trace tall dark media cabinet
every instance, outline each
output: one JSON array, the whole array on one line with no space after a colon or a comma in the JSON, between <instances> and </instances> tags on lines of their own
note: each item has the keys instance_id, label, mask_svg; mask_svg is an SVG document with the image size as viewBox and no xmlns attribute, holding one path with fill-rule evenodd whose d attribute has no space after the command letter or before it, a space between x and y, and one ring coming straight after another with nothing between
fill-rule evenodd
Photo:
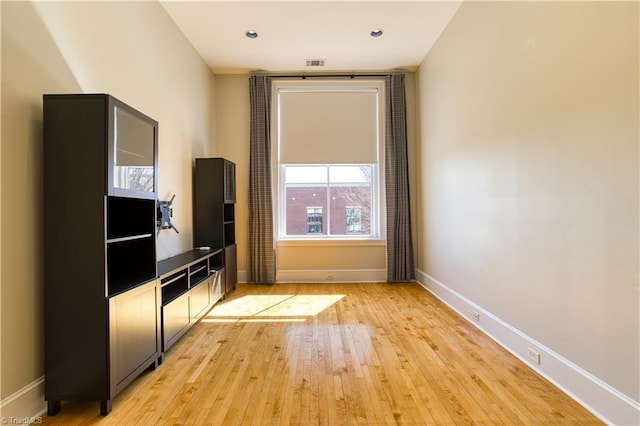
<instances>
[{"instance_id":1,"label":"tall dark media cabinet","mask_svg":"<svg viewBox=\"0 0 640 426\"><path fill-rule=\"evenodd\" d=\"M222 281L224 295L235 289L237 281L237 249L235 231L235 205L236 199L235 164L223 158L196 158L194 170L194 194L193 198L194 226L194 246L222 247L224 251L224 265Z\"/></svg>"},{"instance_id":2,"label":"tall dark media cabinet","mask_svg":"<svg viewBox=\"0 0 640 426\"><path fill-rule=\"evenodd\" d=\"M76 95L43 95L44 128L44 222L45 370L45 396L50 416L60 411L62 400L99 400L101 414L106 415L111 411L111 399L148 367L155 368L162 360L160 312L161 294L157 278L156 243L156 208L158 123L111 96L104 94Z\"/></svg>"}]
</instances>

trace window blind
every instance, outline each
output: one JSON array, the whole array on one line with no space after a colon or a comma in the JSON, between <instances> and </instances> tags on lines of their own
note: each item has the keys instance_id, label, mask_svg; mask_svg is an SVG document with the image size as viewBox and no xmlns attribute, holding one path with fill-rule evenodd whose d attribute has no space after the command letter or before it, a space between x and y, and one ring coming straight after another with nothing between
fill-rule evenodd
<instances>
[{"instance_id":1,"label":"window blind","mask_svg":"<svg viewBox=\"0 0 640 426\"><path fill-rule=\"evenodd\" d=\"M278 132L279 136L279 161L283 164L338 163L345 164L378 163L378 96L376 88L365 88L346 90L329 90L325 88L320 90L282 90L278 92L279 100Z\"/></svg>"}]
</instances>

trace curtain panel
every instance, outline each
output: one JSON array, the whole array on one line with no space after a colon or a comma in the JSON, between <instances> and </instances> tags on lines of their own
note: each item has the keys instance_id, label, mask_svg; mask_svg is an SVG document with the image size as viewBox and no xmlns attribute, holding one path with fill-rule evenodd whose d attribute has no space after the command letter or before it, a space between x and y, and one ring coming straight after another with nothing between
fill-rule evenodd
<instances>
[{"instance_id":1,"label":"curtain panel","mask_svg":"<svg viewBox=\"0 0 640 426\"><path fill-rule=\"evenodd\" d=\"M274 283L276 279L276 267L274 237L272 182L271 159L271 119L270 115L271 103L271 77L265 76L251 76L249 80L250 92L250 143L248 221L247 272L247 281L251 283Z\"/></svg>"},{"instance_id":2,"label":"curtain panel","mask_svg":"<svg viewBox=\"0 0 640 426\"><path fill-rule=\"evenodd\" d=\"M387 227L387 282L415 281L415 270L411 232L411 225L407 144L405 86L405 76L401 74L385 76L385 172Z\"/></svg>"}]
</instances>

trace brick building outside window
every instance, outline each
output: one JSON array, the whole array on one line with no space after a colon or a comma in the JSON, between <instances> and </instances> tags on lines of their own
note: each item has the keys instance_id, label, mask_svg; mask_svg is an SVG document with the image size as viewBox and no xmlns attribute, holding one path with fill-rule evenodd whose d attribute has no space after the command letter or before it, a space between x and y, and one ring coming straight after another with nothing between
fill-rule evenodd
<instances>
[{"instance_id":1,"label":"brick building outside window","mask_svg":"<svg viewBox=\"0 0 640 426\"><path fill-rule=\"evenodd\" d=\"M330 186L320 186L297 184L287 186L285 193L286 199L286 235L291 236L301 236L310 235L353 236L360 235L367 236L371 234L371 185L354 184Z\"/></svg>"}]
</instances>

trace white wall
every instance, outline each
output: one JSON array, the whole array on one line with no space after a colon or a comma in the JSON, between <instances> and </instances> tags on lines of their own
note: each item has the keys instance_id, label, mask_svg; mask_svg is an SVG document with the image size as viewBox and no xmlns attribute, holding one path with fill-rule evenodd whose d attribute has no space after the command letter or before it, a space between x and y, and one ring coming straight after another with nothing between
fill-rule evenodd
<instances>
[{"instance_id":1,"label":"white wall","mask_svg":"<svg viewBox=\"0 0 640 426\"><path fill-rule=\"evenodd\" d=\"M1 385L2 415L20 417L33 414L42 408L43 338L42 218L47 209L57 206L42 206L42 93L109 93L159 121L159 197L164 200L176 193L173 219L180 232L162 231L158 243L158 258L164 258L190 248L192 243L191 178L191 159L196 156L207 156L213 151L212 124L213 75L160 5L154 2L1 2L2 38L1 219L1 363Z\"/></svg>"},{"instance_id":2,"label":"white wall","mask_svg":"<svg viewBox=\"0 0 640 426\"><path fill-rule=\"evenodd\" d=\"M249 88L247 75L235 74L237 75L216 75L215 88L215 97L216 113L215 117L216 127L215 138L218 142L215 151L212 156L226 158L236 164L236 180L235 231L237 246L237 258L238 278L241 282L246 280L246 253L247 239L248 201L249 151Z\"/></svg>"},{"instance_id":3,"label":"white wall","mask_svg":"<svg viewBox=\"0 0 640 426\"><path fill-rule=\"evenodd\" d=\"M640 401L639 338L639 189L638 180L639 10L637 2L471 2L463 4L419 69L420 139L419 270L431 279L498 318L605 383L636 404Z\"/></svg>"}]
</instances>

